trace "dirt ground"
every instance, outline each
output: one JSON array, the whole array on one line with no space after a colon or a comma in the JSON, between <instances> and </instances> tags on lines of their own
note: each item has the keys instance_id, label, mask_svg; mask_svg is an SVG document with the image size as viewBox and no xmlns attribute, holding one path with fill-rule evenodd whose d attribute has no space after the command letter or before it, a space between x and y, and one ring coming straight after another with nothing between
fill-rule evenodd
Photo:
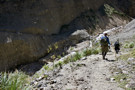
<instances>
[{"instance_id":1,"label":"dirt ground","mask_svg":"<svg viewBox=\"0 0 135 90\"><path fill-rule=\"evenodd\" d=\"M76 62L69 63L65 65L63 65L62 69L57 70L55 71L56 73L52 76L51 74L53 73L48 73L51 75L46 79L42 79L37 81L32 82L35 83L36 83L36 88L43 90L125 90L121 88L120 88L118 83L113 80L112 79L112 73L110 69L110 68L116 64L117 64L117 58L115 58L121 55L125 52L122 52L116 56L113 48L111 48L111 52L108 52L107 56L108 60L103 60L101 54L88 56L83 58L84 59L79 60ZM118 39L119 38L121 43L122 43L126 40L128 40L133 37L135 33L134 29L133 25L134 26L135 21L131 22L133 23L129 23L126 27L121 28L120 32L116 32L115 34L111 35L110 36L110 40L113 46L114 41ZM74 50L80 50L87 47L88 46L88 42L83 42L75 46ZM41 71L41 70L37 72L38 73L42 72ZM131 27L133 28L128 28Z\"/></svg>"}]
</instances>

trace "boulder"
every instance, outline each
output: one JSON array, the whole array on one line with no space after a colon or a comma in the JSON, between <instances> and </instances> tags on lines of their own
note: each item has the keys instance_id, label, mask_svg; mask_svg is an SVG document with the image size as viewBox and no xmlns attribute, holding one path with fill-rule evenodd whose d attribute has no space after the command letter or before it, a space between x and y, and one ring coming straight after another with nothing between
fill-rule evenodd
<instances>
[{"instance_id":1,"label":"boulder","mask_svg":"<svg viewBox=\"0 0 135 90\"><path fill-rule=\"evenodd\" d=\"M10 70L8 69L13 68L15 68L17 65L24 64L36 61L39 58L43 56L47 53L47 48L49 44L49 41L52 41L51 37L44 36L40 36L28 34L24 34L10 33L1 32L0 35L0 71Z\"/></svg>"},{"instance_id":2,"label":"boulder","mask_svg":"<svg viewBox=\"0 0 135 90\"><path fill-rule=\"evenodd\" d=\"M90 39L90 36L86 30L78 30L74 32L74 34L73 32L69 38L69 42L72 41L72 44L75 44L80 42L84 40Z\"/></svg>"}]
</instances>

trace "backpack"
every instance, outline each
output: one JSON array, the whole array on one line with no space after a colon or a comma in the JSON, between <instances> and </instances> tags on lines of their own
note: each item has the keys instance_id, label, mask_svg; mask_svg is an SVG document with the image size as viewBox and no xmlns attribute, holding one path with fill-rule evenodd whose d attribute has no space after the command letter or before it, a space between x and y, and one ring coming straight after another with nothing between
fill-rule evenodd
<instances>
[{"instance_id":1,"label":"backpack","mask_svg":"<svg viewBox=\"0 0 135 90\"><path fill-rule=\"evenodd\" d=\"M114 45L115 47L115 48L119 49L120 45L118 41L116 41Z\"/></svg>"},{"instance_id":2,"label":"backpack","mask_svg":"<svg viewBox=\"0 0 135 90\"><path fill-rule=\"evenodd\" d=\"M101 37L100 44L101 42L101 45L105 46L103 45L108 45L107 38L105 37Z\"/></svg>"}]
</instances>

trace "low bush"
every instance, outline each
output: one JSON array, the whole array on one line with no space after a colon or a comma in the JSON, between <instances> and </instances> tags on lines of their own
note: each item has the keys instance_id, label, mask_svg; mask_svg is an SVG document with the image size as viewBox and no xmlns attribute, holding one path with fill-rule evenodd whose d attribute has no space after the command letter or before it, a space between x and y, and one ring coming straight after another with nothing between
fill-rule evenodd
<instances>
[{"instance_id":1,"label":"low bush","mask_svg":"<svg viewBox=\"0 0 135 90\"><path fill-rule=\"evenodd\" d=\"M128 48L129 46L129 44L127 42L125 45L124 43L124 48Z\"/></svg>"},{"instance_id":2,"label":"low bush","mask_svg":"<svg viewBox=\"0 0 135 90\"><path fill-rule=\"evenodd\" d=\"M81 59L82 57L82 55L81 54L77 52L76 54L72 56L72 60L70 61L74 62Z\"/></svg>"},{"instance_id":3,"label":"low bush","mask_svg":"<svg viewBox=\"0 0 135 90\"><path fill-rule=\"evenodd\" d=\"M61 61L59 61L56 65L55 63L55 67L63 67L61 66L65 63Z\"/></svg>"},{"instance_id":4,"label":"low bush","mask_svg":"<svg viewBox=\"0 0 135 90\"><path fill-rule=\"evenodd\" d=\"M17 71L13 73L8 73L4 72L6 73L1 73L0 76L1 74L0 79L0 90L26 90L33 89L29 86L27 86L25 85L30 83L29 80L30 82L29 77L29 76L22 72L19 72Z\"/></svg>"},{"instance_id":5,"label":"low bush","mask_svg":"<svg viewBox=\"0 0 135 90\"><path fill-rule=\"evenodd\" d=\"M84 56L88 56L92 54L92 53L91 49L86 49L83 53Z\"/></svg>"},{"instance_id":6,"label":"low bush","mask_svg":"<svg viewBox=\"0 0 135 90\"><path fill-rule=\"evenodd\" d=\"M97 49L92 49L92 54L99 54L99 50Z\"/></svg>"},{"instance_id":7,"label":"low bush","mask_svg":"<svg viewBox=\"0 0 135 90\"><path fill-rule=\"evenodd\" d=\"M49 70L49 66L45 64L43 67L45 70Z\"/></svg>"},{"instance_id":8,"label":"low bush","mask_svg":"<svg viewBox=\"0 0 135 90\"><path fill-rule=\"evenodd\" d=\"M129 48L133 48L134 47L134 43L133 42L129 44Z\"/></svg>"},{"instance_id":9,"label":"low bush","mask_svg":"<svg viewBox=\"0 0 135 90\"><path fill-rule=\"evenodd\" d=\"M67 64L71 61L71 57L67 57L69 58L64 59L63 63L66 64Z\"/></svg>"}]
</instances>

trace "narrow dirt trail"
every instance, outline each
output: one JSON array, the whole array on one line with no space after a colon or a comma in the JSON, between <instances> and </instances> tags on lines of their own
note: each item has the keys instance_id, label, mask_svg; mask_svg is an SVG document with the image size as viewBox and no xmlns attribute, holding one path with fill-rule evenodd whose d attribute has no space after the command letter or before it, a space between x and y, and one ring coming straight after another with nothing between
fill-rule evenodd
<instances>
[{"instance_id":1,"label":"narrow dirt trail","mask_svg":"<svg viewBox=\"0 0 135 90\"><path fill-rule=\"evenodd\" d=\"M68 64L62 67L64 68L60 70L55 77L52 78L52 79L57 81L57 83L51 85L47 85L47 88L44 89L48 90L54 88L54 90L124 90L120 88L116 82L110 82L109 78L111 77L111 71L109 70L111 65L115 64L114 58L115 60L115 58L112 52L109 52L107 56L107 57L109 60L107 61L102 59L101 55L93 55L86 57L88 58L84 60L80 60L76 62Z\"/></svg>"},{"instance_id":2,"label":"narrow dirt trail","mask_svg":"<svg viewBox=\"0 0 135 90\"><path fill-rule=\"evenodd\" d=\"M91 79L91 83L90 83L92 87L92 89L90 90L124 90L120 88L119 88L117 84L113 82L111 82L108 80L107 79L111 77L111 73L109 69L112 64L115 64L115 61L112 60L115 60L114 56L111 52L111 55L110 52L108 56L107 54L107 56L109 60L108 61L104 60L101 59L101 55L99 56L98 54L96 57L96 54L94 58L99 58L99 60L95 61L95 64L93 65L91 70L92 72L90 76L91 77L90 81Z\"/></svg>"}]
</instances>

